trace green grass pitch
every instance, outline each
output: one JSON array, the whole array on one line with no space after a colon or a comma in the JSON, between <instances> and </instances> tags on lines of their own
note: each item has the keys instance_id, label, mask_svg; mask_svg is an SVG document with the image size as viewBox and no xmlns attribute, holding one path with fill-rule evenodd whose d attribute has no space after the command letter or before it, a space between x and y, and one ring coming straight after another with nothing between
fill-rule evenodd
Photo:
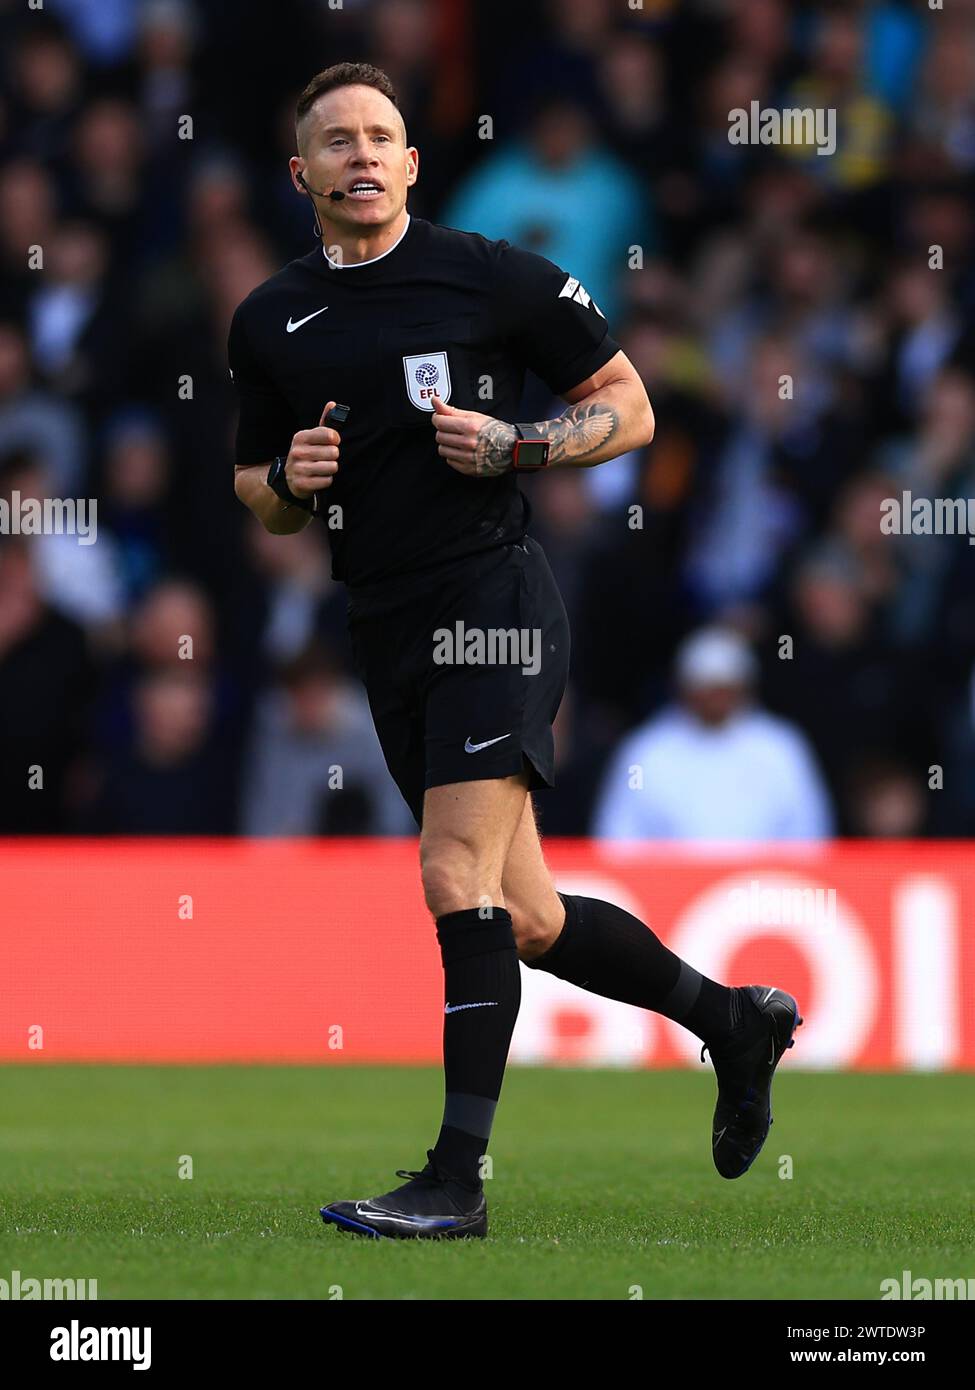
<instances>
[{"instance_id":1,"label":"green grass pitch","mask_svg":"<svg viewBox=\"0 0 975 1390\"><path fill-rule=\"evenodd\" d=\"M972 1075L830 1075L787 1070L775 1080L773 1130L753 1169L730 1183L712 1169L709 1148L715 1081L711 1069L672 1072L509 1068L492 1138L488 1240L447 1242L370 1241L323 1227L317 1208L330 1200L375 1195L398 1184L394 1169L421 1167L439 1124L442 1080L439 1068L99 1067L42 1065L0 1067L0 1278L97 1278L99 1298L234 1299L611 1299L646 1298L878 1298L884 1277L975 1277L975 1226L969 1181L975 1168ZM183 1155L192 1157L192 1179L177 1176ZM780 1177L782 1155L791 1155L793 1177Z\"/></svg>"}]
</instances>

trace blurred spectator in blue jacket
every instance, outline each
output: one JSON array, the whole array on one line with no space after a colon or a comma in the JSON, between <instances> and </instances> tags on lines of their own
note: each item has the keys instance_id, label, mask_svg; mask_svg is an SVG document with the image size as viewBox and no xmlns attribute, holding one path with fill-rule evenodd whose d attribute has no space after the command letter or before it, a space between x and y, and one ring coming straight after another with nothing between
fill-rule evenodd
<instances>
[{"instance_id":1,"label":"blurred spectator in blue jacket","mask_svg":"<svg viewBox=\"0 0 975 1390\"><path fill-rule=\"evenodd\" d=\"M442 220L449 226L507 240L549 258L579 280L609 320L619 313L620 281L626 273L631 246L640 246L645 257L654 249L647 197L631 171L608 149L598 146L589 113L565 99L552 100L535 114L525 141L491 154L457 188L443 211Z\"/></svg>"}]
</instances>

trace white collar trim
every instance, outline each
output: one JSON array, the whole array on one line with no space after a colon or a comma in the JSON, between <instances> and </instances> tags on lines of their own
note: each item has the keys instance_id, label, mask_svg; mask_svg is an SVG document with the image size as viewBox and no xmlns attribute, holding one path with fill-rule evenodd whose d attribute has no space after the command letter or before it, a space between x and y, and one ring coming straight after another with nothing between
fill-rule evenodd
<instances>
[{"instance_id":1,"label":"white collar trim","mask_svg":"<svg viewBox=\"0 0 975 1390\"><path fill-rule=\"evenodd\" d=\"M391 253L398 246L405 236L410 224L411 215L407 212L407 219L402 232L395 242L386 251L375 257L359 262L351 263L347 265L331 260L323 244L322 250L329 267L338 270L348 270L375 263Z\"/></svg>"}]
</instances>

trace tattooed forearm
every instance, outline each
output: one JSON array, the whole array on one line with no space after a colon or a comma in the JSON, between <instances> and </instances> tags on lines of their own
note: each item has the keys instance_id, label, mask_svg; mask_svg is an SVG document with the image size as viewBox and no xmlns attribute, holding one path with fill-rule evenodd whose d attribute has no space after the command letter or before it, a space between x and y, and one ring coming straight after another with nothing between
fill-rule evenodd
<instances>
[{"instance_id":1,"label":"tattooed forearm","mask_svg":"<svg viewBox=\"0 0 975 1390\"><path fill-rule=\"evenodd\" d=\"M619 414L613 405L605 402L580 402L573 406L563 415L553 420L534 422L535 428L550 440L549 465L568 461L581 462L610 443L619 431ZM514 426L492 419L486 421L479 430L474 450L474 472L476 476L495 476L510 471L513 445L517 437Z\"/></svg>"},{"instance_id":2,"label":"tattooed forearm","mask_svg":"<svg viewBox=\"0 0 975 1390\"><path fill-rule=\"evenodd\" d=\"M550 439L549 466L562 461L582 461L588 456L604 448L616 435L620 422L617 410L609 402L578 402L556 420L536 422L536 427Z\"/></svg>"}]
</instances>

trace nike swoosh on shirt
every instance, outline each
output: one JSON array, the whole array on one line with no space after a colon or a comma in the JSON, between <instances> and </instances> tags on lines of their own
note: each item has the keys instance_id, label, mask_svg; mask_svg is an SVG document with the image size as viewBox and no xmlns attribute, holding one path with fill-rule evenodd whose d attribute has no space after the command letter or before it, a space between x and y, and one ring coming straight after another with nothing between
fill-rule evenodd
<instances>
[{"instance_id":1,"label":"nike swoosh on shirt","mask_svg":"<svg viewBox=\"0 0 975 1390\"><path fill-rule=\"evenodd\" d=\"M309 321L326 310L330 306L324 306L322 308L295 322L290 316L286 328L288 333L292 333Z\"/></svg>"},{"instance_id":2,"label":"nike swoosh on shirt","mask_svg":"<svg viewBox=\"0 0 975 1390\"><path fill-rule=\"evenodd\" d=\"M448 1004L445 1007L445 1013L449 1014L461 1010L483 1007L497 1006L497 1001L485 1001L481 1002L468 1003L452 1006Z\"/></svg>"},{"instance_id":3,"label":"nike swoosh on shirt","mask_svg":"<svg viewBox=\"0 0 975 1390\"><path fill-rule=\"evenodd\" d=\"M464 751L470 753L476 752L508 737L510 737L510 733L476 744L472 744L469 735L464 746Z\"/></svg>"}]
</instances>

